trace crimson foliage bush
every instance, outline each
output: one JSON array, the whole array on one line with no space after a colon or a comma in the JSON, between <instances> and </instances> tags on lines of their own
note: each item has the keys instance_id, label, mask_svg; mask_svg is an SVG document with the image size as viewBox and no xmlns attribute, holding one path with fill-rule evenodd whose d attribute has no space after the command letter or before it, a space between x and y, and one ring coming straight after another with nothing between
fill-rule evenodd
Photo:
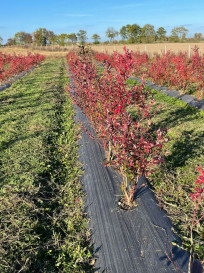
<instances>
[{"instance_id":1,"label":"crimson foliage bush","mask_svg":"<svg viewBox=\"0 0 204 273\"><path fill-rule=\"evenodd\" d=\"M0 82L9 79L9 78L18 74L23 71L25 71L44 60L45 56L38 54L33 54L29 53L27 56L17 55L8 55L0 52Z\"/></svg>"},{"instance_id":2,"label":"crimson foliage bush","mask_svg":"<svg viewBox=\"0 0 204 273\"><path fill-rule=\"evenodd\" d=\"M134 70L134 54L125 49L124 54L119 54L115 52L112 57L112 61L114 64L114 71L109 61L103 61L104 70L102 76L98 76L96 66L88 54L78 56L74 53L70 52L67 59L74 83L74 91L73 98L75 102L89 118L98 136L101 140L106 153L107 163L119 170L123 178L121 186L125 199L128 205L133 201L134 197L136 184L140 175L148 176L149 173L153 172L156 166L163 161L162 154L162 145L169 140L165 136L167 132L160 129L155 131L152 126L151 117L157 113L153 109L154 100L150 98L149 92L145 89L143 85L130 88L127 87L126 82L127 78L131 75ZM128 108L134 106L136 110L135 118L129 113ZM71 87L68 91L71 92Z\"/></svg>"},{"instance_id":3,"label":"crimson foliage bush","mask_svg":"<svg viewBox=\"0 0 204 273\"><path fill-rule=\"evenodd\" d=\"M199 100L204 97L204 54L202 55L199 54L199 48L195 47L193 50L193 54L191 58L188 58L188 53L180 53L177 55L172 52L168 51L159 55L154 55L153 58L148 57L147 54L138 52L132 54L134 61L134 66L133 73L137 76L141 76L146 79L151 78L153 82L173 88L180 90L184 93L190 92L194 92ZM95 60L102 63L107 62L116 69L117 65L115 62L114 54L110 55L103 53L95 53Z\"/></svg>"}]
</instances>

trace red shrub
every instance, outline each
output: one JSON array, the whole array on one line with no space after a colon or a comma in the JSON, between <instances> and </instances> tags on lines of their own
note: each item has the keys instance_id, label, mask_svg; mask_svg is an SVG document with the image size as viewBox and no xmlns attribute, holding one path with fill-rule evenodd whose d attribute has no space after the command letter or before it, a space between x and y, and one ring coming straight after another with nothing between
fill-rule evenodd
<instances>
[{"instance_id":1,"label":"red shrub","mask_svg":"<svg viewBox=\"0 0 204 273\"><path fill-rule=\"evenodd\" d=\"M10 55L4 54L0 52L0 82L9 79L9 78L18 74L23 71L25 71L29 69L43 60L44 60L45 57L43 55L37 54L33 54L33 56L30 52L27 56L17 55Z\"/></svg>"},{"instance_id":2,"label":"red shrub","mask_svg":"<svg viewBox=\"0 0 204 273\"><path fill-rule=\"evenodd\" d=\"M165 138L165 133L160 130L152 131L151 117L156 113L152 111L153 100L146 102L149 94L142 86L135 86L129 89L126 84L126 80L132 73L134 66L134 55L126 49L124 55L119 54L115 52L113 55L113 61L115 70L114 73L109 62L104 62L104 71L101 79L97 74L96 66L89 57L85 55L78 57L74 53L70 53L67 58L74 82L76 88L74 90L74 101L83 111L89 118L102 142L107 155L107 163L115 167L119 170L123 177L122 189L128 205L133 201L136 183L140 175L147 175L154 170L155 166L162 162L161 152L163 143L167 141ZM136 105L136 120L134 120L131 114L127 110L127 106Z\"/></svg>"}]
</instances>

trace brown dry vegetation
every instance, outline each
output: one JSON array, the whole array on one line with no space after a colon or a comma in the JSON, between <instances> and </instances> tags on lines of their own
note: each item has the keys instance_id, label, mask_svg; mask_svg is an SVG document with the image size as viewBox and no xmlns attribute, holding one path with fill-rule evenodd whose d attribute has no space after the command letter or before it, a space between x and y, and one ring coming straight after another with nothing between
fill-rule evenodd
<instances>
[{"instance_id":1,"label":"brown dry vegetation","mask_svg":"<svg viewBox=\"0 0 204 273\"><path fill-rule=\"evenodd\" d=\"M27 55L29 52L34 53L38 53L46 56L47 57L63 57L67 55L68 50L58 50L56 49L52 50L52 48L38 48L26 47L28 48L18 47L13 46L11 47L4 47L0 48L0 51L4 53L13 55L14 54L18 54ZM70 45L69 49L73 48ZM68 48L67 46L66 48Z\"/></svg>"},{"instance_id":2,"label":"brown dry vegetation","mask_svg":"<svg viewBox=\"0 0 204 273\"><path fill-rule=\"evenodd\" d=\"M204 42L199 43L166 43L144 44L127 44L126 47L131 50L134 51L146 52L147 54L151 56L154 54L161 54L161 53L169 50L175 53L184 52L188 52L190 47L190 54L193 55L193 48L198 45L199 49L199 53L204 55ZM12 54L20 54L27 55L28 52L44 54L47 57L61 57L66 56L68 51L74 49L78 48L75 44L74 46L70 45L64 47L52 46L41 47L35 48L29 47L31 48L14 47L16 46L10 47L5 47L0 49L1 52ZM122 44L118 44L114 45L110 44L101 44L97 45L90 45L91 49L95 51L101 52L105 52L111 54L115 50L120 53L123 53L123 49L124 45Z\"/></svg>"},{"instance_id":3,"label":"brown dry vegetation","mask_svg":"<svg viewBox=\"0 0 204 273\"><path fill-rule=\"evenodd\" d=\"M195 45L199 47L199 53L204 54L204 42L200 42L202 43L165 43L145 44L127 44L126 47L131 50L134 51L146 52L149 55L157 54L161 54L161 53L169 50L175 53L184 52L188 52L189 54L189 46L190 48L191 56L193 52L192 50L195 46ZM122 54L124 45L102 45L98 44L100 45L92 45L91 48L96 51L103 52L111 53L115 50Z\"/></svg>"}]
</instances>

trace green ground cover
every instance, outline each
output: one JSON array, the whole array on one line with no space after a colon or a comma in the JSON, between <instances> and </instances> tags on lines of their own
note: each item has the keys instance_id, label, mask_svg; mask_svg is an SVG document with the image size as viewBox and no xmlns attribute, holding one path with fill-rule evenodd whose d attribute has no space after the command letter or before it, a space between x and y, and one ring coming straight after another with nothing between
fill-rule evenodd
<instances>
[{"instance_id":1,"label":"green ground cover","mask_svg":"<svg viewBox=\"0 0 204 273\"><path fill-rule=\"evenodd\" d=\"M171 98L155 90L152 90L156 102L155 109L159 104L161 108L152 120L154 123L155 128L169 128L168 135L170 139L164 150L165 158L165 164L149 179L154 189L155 193L159 201L159 205L165 209L177 228L185 247L189 249L190 243L190 228L194 207L190 195L195 187L195 182L198 175L196 171L196 167L201 165L204 169L204 112L192 107L185 103L175 98ZM201 261L204 255L204 231L202 223L201 223L194 228L194 252ZM203 204L202 203L197 214L199 216L204 214ZM126 82L130 85L134 85L138 83L133 80L129 80ZM134 114L134 108L130 111Z\"/></svg>"},{"instance_id":2,"label":"green ground cover","mask_svg":"<svg viewBox=\"0 0 204 273\"><path fill-rule=\"evenodd\" d=\"M83 212L83 195L79 178L82 172L78 162L77 143L79 136L79 130L73 121L74 112L71 100L64 89L68 82L65 60L59 59L49 59L44 62L30 74L14 83L11 88L7 89L0 93L0 272L8 273L21 272L91 272L89 265L91 255L89 248L89 232L87 228L87 220Z\"/></svg>"}]
</instances>

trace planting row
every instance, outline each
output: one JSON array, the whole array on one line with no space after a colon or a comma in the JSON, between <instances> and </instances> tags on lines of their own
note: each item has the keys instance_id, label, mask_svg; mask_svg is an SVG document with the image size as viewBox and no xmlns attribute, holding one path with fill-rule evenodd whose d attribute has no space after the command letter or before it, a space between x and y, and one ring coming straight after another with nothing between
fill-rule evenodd
<instances>
[{"instance_id":1,"label":"planting row","mask_svg":"<svg viewBox=\"0 0 204 273\"><path fill-rule=\"evenodd\" d=\"M135 86L131 88L127 88L126 81L132 71L133 63L130 52L126 51L124 55L114 54L116 67L116 73L112 71L109 63L104 63L104 71L102 77L98 77L96 66L88 55L77 56L71 52L67 57L72 76L76 87L74 97L75 102L89 118L95 129L97 134L102 141L107 157L107 163L119 170L123 178L123 182L121 188L124 195L123 201L128 207L132 206L137 181L139 176L143 175L148 176L163 160L161 153L163 144L169 140L165 137L166 130L157 129L153 131L153 125L151 121L152 116L156 114L152 107L154 103L154 99L146 100L150 95L148 91L142 86ZM130 114L128 110L133 104L136 105L137 113L134 117ZM123 63L124 59L129 59L129 62Z\"/></svg>"},{"instance_id":2,"label":"planting row","mask_svg":"<svg viewBox=\"0 0 204 273\"><path fill-rule=\"evenodd\" d=\"M163 156L166 144L169 140L166 134L167 130L159 128L153 123L152 118L156 118L155 103L152 93L142 85L129 87L127 86L126 82L128 78L133 72L135 68L135 61L133 53L125 50L124 56L115 52L111 57L111 61L103 61L103 71L101 77L97 71L96 65L92 61L92 57L87 54L77 55L71 51L67 57L67 59L74 83L74 95L72 91L73 100L82 110L86 114L93 125L97 135L102 143L106 154L106 164L113 166L121 173L123 180L121 187L124 196L121 201L122 208L131 208L136 205L134 202L135 188L139 175L147 176L157 170L160 164L164 162ZM190 195L195 208L190 230L190 239L191 243L189 249L192 255L193 249L193 232L202 218L196 216L197 210L203 200L204 186L203 173L200 167L201 175L196 182L194 193ZM69 88L70 93L72 88ZM86 132L87 130L83 127Z\"/></svg>"},{"instance_id":3,"label":"planting row","mask_svg":"<svg viewBox=\"0 0 204 273\"><path fill-rule=\"evenodd\" d=\"M131 52L131 57L134 62L133 72L136 76L140 76L146 79L151 78L152 81L158 84L167 86L179 90L183 93L193 94L198 99L202 99L204 96L204 55L200 55L198 51L198 47L193 48L193 56L189 59L187 53L180 53L177 55L169 51L160 55L156 55L152 58L148 57L145 53L136 52L136 53ZM118 60L117 59L117 53L115 52L111 55L96 52L94 57L96 61L103 62L108 62L112 67L116 68ZM129 61L128 59L122 59L125 63Z\"/></svg>"},{"instance_id":4,"label":"planting row","mask_svg":"<svg viewBox=\"0 0 204 273\"><path fill-rule=\"evenodd\" d=\"M26 71L35 65L41 62L45 58L43 55L37 54L33 54L29 53L27 56L17 55L9 55L0 52L0 85L1 83L1 82L5 81L11 77L16 75L23 71Z\"/></svg>"}]
</instances>

